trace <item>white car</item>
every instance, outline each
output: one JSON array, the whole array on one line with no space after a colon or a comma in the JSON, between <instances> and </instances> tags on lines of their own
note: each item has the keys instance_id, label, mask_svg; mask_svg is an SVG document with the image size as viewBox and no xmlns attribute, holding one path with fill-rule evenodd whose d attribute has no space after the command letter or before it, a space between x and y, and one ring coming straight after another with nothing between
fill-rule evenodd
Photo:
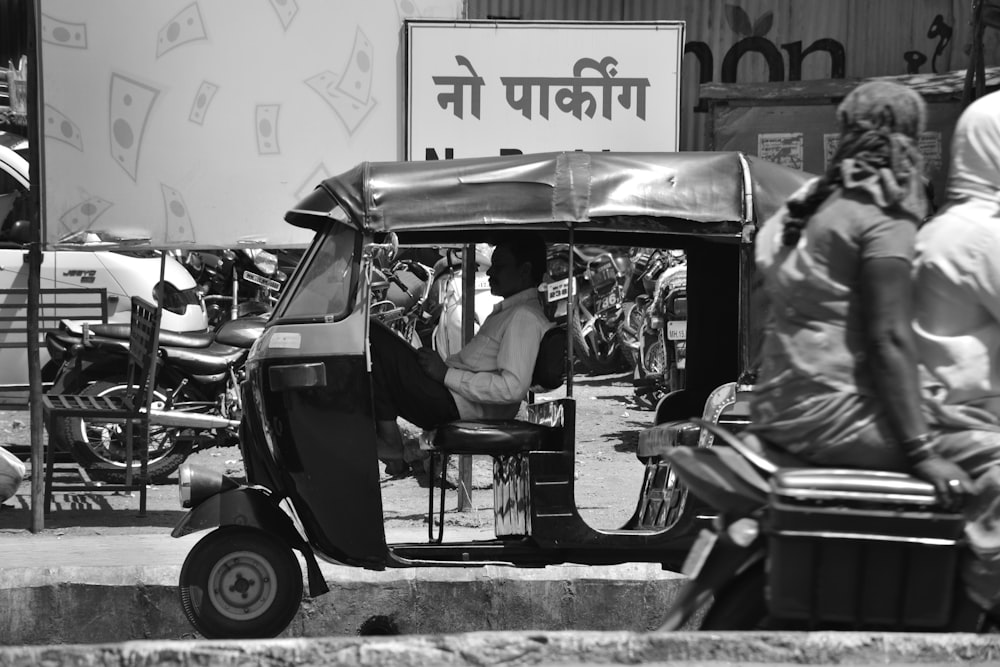
<instances>
[{"instance_id":1,"label":"white car","mask_svg":"<svg viewBox=\"0 0 1000 667\"><path fill-rule=\"evenodd\" d=\"M130 322L130 297L134 295L155 300L161 267L161 252L137 245L132 249L94 250L102 245L121 245L121 239L109 239L96 234L86 234L43 252L41 271L42 305L39 324L43 330L54 327L61 319L81 319L81 308L72 303L94 303L99 296L77 288L106 289L109 322ZM0 391L28 387L25 326L27 321L26 294L28 283L27 244L30 209L27 142L16 135L0 132ZM180 263L168 254L164 268L164 299L161 324L162 329L180 332L205 332L208 326L205 306L194 279ZM41 343L40 362L44 368L48 360L48 352ZM44 293L51 288L76 288L77 292Z\"/></svg>"}]
</instances>

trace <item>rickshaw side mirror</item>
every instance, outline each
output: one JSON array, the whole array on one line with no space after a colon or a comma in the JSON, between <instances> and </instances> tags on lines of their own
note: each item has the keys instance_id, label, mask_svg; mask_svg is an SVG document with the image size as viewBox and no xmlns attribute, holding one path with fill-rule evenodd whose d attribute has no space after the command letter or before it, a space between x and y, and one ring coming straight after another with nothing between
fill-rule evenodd
<instances>
[{"instance_id":1,"label":"rickshaw side mirror","mask_svg":"<svg viewBox=\"0 0 1000 667\"><path fill-rule=\"evenodd\" d=\"M374 243L370 244L368 249L372 257L378 261L383 266L387 266L393 262L398 255L399 247L398 237L396 233L392 232L388 232L385 236L383 243Z\"/></svg>"}]
</instances>

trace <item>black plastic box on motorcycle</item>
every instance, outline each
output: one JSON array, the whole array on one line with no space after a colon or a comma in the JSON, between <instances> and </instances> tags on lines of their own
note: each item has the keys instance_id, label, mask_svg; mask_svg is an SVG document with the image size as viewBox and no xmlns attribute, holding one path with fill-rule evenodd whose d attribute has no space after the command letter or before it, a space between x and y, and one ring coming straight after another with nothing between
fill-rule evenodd
<instances>
[{"instance_id":1,"label":"black plastic box on motorcycle","mask_svg":"<svg viewBox=\"0 0 1000 667\"><path fill-rule=\"evenodd\" d=\"M811 175L736 152L632 153L596 152L566 152L422 162L367 162L327 180L285 215L286 222L316 231L332 220L360 225L374 232L396 232L403 243L431 243L444 238L453 243L464 235L474 239L470 227L477 228L476 236L481 238L483 229L508 230L527 225L538 232L563 232L572 224L578 242L629 244L629 233L705 236L739 240L745 223L769 217L793 191Z\"/></svg>"}]
</instances>

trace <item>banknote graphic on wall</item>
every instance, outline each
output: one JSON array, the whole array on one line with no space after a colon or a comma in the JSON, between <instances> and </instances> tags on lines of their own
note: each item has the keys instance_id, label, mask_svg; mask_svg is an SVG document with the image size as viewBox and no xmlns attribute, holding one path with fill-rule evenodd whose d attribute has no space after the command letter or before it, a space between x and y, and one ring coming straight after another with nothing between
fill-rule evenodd
<instances>
[{"instance_id":1,"label":"banknote graphic on wall","mask_svg":"<svg viewBox=\"0 0 1000 667\"><path fill-rule=\"evenodd\" d=\"M120 165L132 179L136 181L140 149L148 117L159 90L118 74L112 74L110 90L110 133L111 153L116 163Z\"/></svg>"},{"instance_id":2,"label":"banknote graphic on wall","mask_svg":"<svg viewBox=\"0 0 1000 667\"><path fill-rule=\"evenodd\" d=\"M332 175L330 171L322 161L310 172L309 175L302 183L295 193L295 197L296 201L304 199L308 195L323 181Z\"/></svg>"},{"instance_id":3,"label":"banknote graphic on wall","mask_svg":"<svg viewBox=\"0 0 1000 667\"><path fill-rule=\"evenodd\" d=\"M337 85L337 90L349 96L362 104L367 104L370 96L374 51L372 44L360 28L355 31L355 40L347 67L345 71Z\"/></svg>"},{"instance_id":4,"label":"banknote graphic on wall","mask_svg":"<svg viewBox=\"0 0 1000 667\"><path fill-rule=\"evenodd\" d=\"M376 100L371 94L371 88L374 64L374 50L371 42L359 27L356 31L352 51L343 74L339 75L327 70L307 79L306 84L322 97L333 110L352 136L376 105Z\"/></svg>"},{"instance_id":5,"label":"banknote graphic on wall","mask_svg":"<svg viewBox=\"0 0 1000 667\"><path fill-rule=\"evenodd\" d=\"M219 86L208 81L202 81L196 93L189 113L188 120L199 125L203 124L204 120L212 101L219 89Z\"/></svg>"},{"instance_id":6,"label":"banknote graphic on wall","mask_svg":"<svg viewBox=\"0 0 1000 667\"><path fill-rule=\"evenodd\" d=\"M165 184L161 184L164 206L166 225L165 239L168 243L195 242L194 227L190 218L188 209L180 192L174 188Z\"/></svg>"},{"instance_id":7,"label":"banknote graphic on wall","mask_svg":"<svg viewBox=\"0 0 1000 667\"><path fill-rule=\"evenodd\" d=\"M256 105L255 113L257 145L258 155L272 155L281 153L278 141L278 117L281 105L275 104Z\"/></svg>"},{"instance_id":8,"label":"banknote graphic on wall","mask_svg":"<svg viewBox=\"0 0 1000 667\"><path fill-rule=\"evenodd\" d=\"M60 216L61 235L83 232L89 230L97 219L112 206L112 202L97 196L90 196L73 206Z\"/></svg>"},{"instance_id":9,"label":"banknote graphic on wall","mask_svg":"<svg viewBox=\"0 0 1000 667\"><path fill-rule=\"evenodd\" d=\"M60 20L43 14L41 20L41 38L44 42L74 48L87 49L87 26L83 23L73 23Z\"/></svg>"},{"instance_id":10,"label":"banknote graphic on wall","mask_svg":"<svg viewBox=\"0 0 1000 667\"><path fill-rule=\"evenodd\" d=\"M277 14L283 27L286 31L292 22L298 12L298 5L295 0L270 0L271 5Z\"/></svg>"},{"instance_id":11,"label":"banknote graphic on wall","mask_svg":"<svg viewBox=\"0 0 1000 667\"><path fill-rule=\"evenodd\" d=\"M83 152L83 144L81 131L77 125L63 113L51 105L46 104L45 108L43 129L45 136L65 143Z\"/></svg>"},{"instance_id":12,"label":"banknote graphic on wall","mask_svg":"<svg viewBox=\"0 0 1000 667\"><path fill-rule=\"evenodd\" d=\"M206 34L200 11L197 3L192 3L186 7L162 27L158 34L156 54L158 58L178 46L194 41L206 39Z\"/></svg>"}]
</instances>

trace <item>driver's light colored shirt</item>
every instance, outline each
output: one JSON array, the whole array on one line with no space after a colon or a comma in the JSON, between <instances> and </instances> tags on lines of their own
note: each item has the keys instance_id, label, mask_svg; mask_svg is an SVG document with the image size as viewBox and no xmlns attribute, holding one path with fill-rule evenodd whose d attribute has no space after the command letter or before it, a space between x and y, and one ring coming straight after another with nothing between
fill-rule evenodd
<instances>
[{"instance_id":1,"label":"driver's light colored shirt","mask_svg":"<svg viewBox=\"0 0 1000 667\"><path fill-rule=\"evenodd\" d=\"M445 362L449 367L444 381L453 396L462 419L505 419L514 418L528 392L542 336L551 324L544 314L537 289L532 287L511 296L496 305L473 338L459 352L448 357Z\"/></svg>"}]
</instances>

